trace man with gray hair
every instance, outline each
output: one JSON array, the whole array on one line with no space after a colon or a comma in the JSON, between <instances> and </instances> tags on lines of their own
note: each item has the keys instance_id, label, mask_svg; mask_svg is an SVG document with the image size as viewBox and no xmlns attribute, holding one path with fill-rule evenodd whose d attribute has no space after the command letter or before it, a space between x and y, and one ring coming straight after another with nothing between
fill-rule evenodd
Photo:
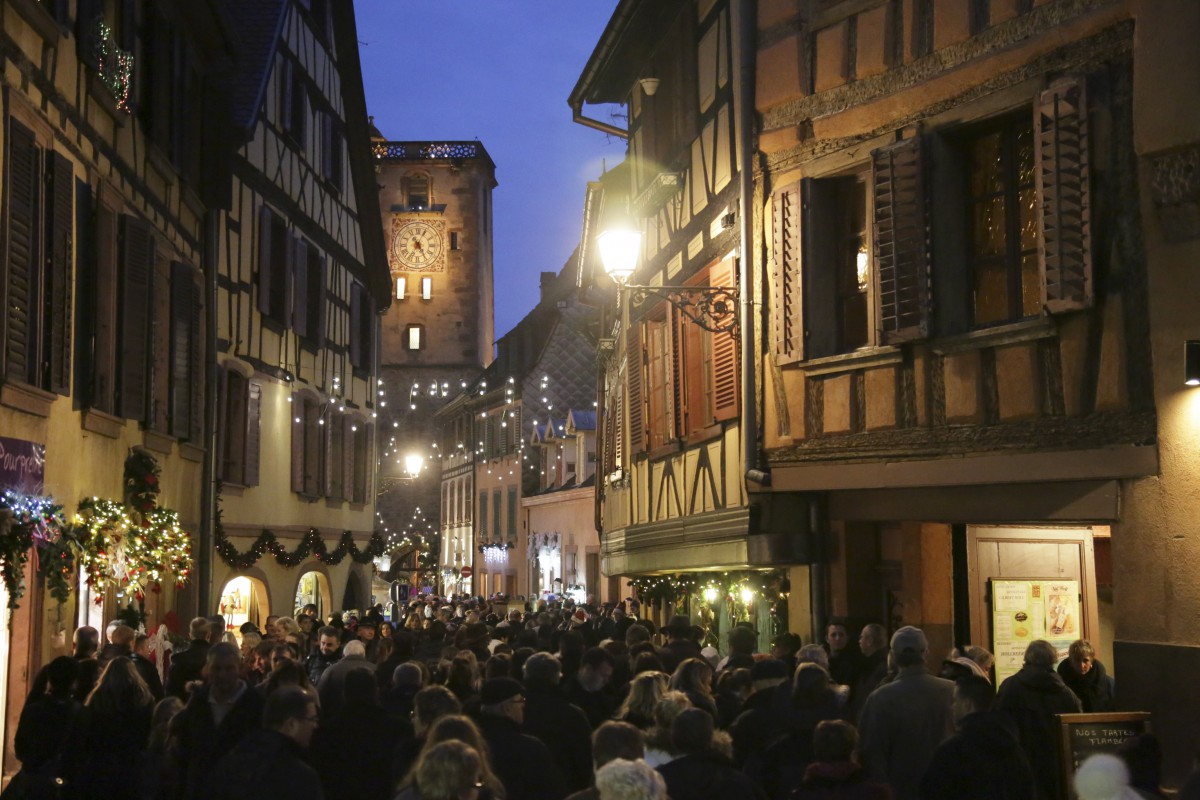
<instances>
[{"instance_id":1,"label":"man with gray hair","mask_svg":"<svg viewBox=\"0 0 1200 800\"><path fill-rule=\"evenodd\" d=\"M870 623L863 627L859 636L859 647L862 657L857 674L851 685L849 700L849 720L856 721L867 698L881 682L887 673L888 642L886 629L879 623Z\"/></svg>"},{"instance_id":2,"label":"man with gray hair","mask_svg":"<svg viewBox=\"0 0 1200 800\"><path fill-rule=\"evenodd\" d=\"M600 800L668 800L665 781L657 771L642 760L629 760L617 758L609 763L596 772L596 786Z\"/></svg>"},{"instance_id":3,"label":"man with gray hair","mask_svg":"<svg viewBox=\"0 0 1200 800\"><path fill-rule=\"evenodd\" d=\"M343 656L339 661L325 669L317 686L317 690L320 698L322 718L328 720L341 711L345 703L344 689L346 675L350 672L358 669L370 671L374 675L375 665L366 659L366 646L360 640L351 640L343 646Z\"/></svg>"},{"instance_id":4,"label":"man with gray hair","mask_svg":"<svg viewBox=\"0 0 1200 800\"><path fill-rule=\"evenodd\" d=\"M561 663L550 653L535 653L526 660L523 670L526 701L524 716L523 731L545 743L564 776L569 791L575 792L588 787L592 780L591 726L586 715L581 708L569 702L559 687L561 680Z\"/></svg>"},{"instance_id":5,"label":"man with gray hair","mask_svg":"<svg viewBox=\"0 0 1200 800\"><path fill-rule=\"evenodd\" d=\"M189 623L189 645L186 650L173 654L166 689L166 693L187 701L187 684L200 679L205 664L207 651L210 647L209 637L211 624L206 617L196 617Z\"/></svg>"},{"instance_id":6,"label":"man with gray hair","mask_svg":"<svg viewBox=\"0 0 1200 800\"><path fill-rule=\"evenodd\" d=\"M1044 640L1035 640L1026 647L1023 669L1001 683L994 708L1007 712L1016 723L1021 745L1028 758L1040 790L1045 797L1061 797L1059 762L1057 754L1059 727L1055 714L1080 713L1082 709L1080 701L1054 670L1058 655L1055 646Z\"/></svg>"},{"instance_id":7,"label":"man with gray hair","mask_svg":"<svg viewBox=\"0 0 1200 800\"><path fill-rule=\"evenodd\" d=\"M891 653L899 670L896 680L878 688L865 700L860 719L861 742L859 751L864 766L873 778L890 784L897 800L919 800L920 783L937 747L954 733L953 701L954 683L929 674L925 665L928 643L923 630L906 625L895 632L891 640Z\"/></svg>"}]
</instances>

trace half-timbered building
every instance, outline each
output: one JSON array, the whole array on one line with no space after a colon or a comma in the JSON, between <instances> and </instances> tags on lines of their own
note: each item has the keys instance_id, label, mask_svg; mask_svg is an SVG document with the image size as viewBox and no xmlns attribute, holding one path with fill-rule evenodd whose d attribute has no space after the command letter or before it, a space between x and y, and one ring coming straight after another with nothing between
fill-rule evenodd
<instances>
[{"instance_id":1,"label":"half-timbered building","mask_svg":"<svg viewBox=\"0 0 1200 800\"><path fill-rule=\"evenodd\" d=\"M222 529L218 537L222 557L215 566L212 598L232 626L247 620L261 624L268 614L291 615L300 606L314 602L323 616L333 611L370 606L371 538L376 530L374 482L379 317L390 297L353 12L349 3L270 0L256 3L229 2L224 5L244 44L234 88L235 124L243 137L234 157L230 209L219 228L219 264L215 338L218 355L216 447ZM261 536L276 546L255 548Z\"/></svg>"},{"instance_id":2,"label":"half-timbered building","mask_svg":"<svg viewBox=\"0 0 1200 800\"><path fill-rule=\"evenodd\" d=\"M791 586L811 585L809 613L792 622L815 634L828 616L925 628L937 659L954 645L978 644L995 652L1000 681L1019 668L1028 641L1046 637L1059 648L1086 637L1115 678L1120 709L1152 712L1173 777L1186 772L1196 732L1196 706L1181 691L1200 657L1194 572L1200 555L1186 534L1196 513L1195 398L1185 386L1185 342L1197 336L1185 298L1194 294L1196 189L1189 175L1199 139L1196 56L1188 42L1200 31L1200 10L1192 3L1074 2L1068 0L759 3L756 107L760 117L762 248L768 255L770 337L764 356L764 441L769 457L772 493L795 497L814 509L813 523L796 532L812 565L793 568Z\"/></svg>"}]
</instances>

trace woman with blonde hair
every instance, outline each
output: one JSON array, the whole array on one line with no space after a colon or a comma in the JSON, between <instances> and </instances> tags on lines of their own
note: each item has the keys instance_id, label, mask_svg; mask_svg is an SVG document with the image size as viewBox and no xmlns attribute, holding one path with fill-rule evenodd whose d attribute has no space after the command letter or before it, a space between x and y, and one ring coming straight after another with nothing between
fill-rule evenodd
<instances>
[{"instance_id":1,"label":"woman with blonde hair","mask_svg":"<svg viewBox=\"0 0 1200 800\"><path fill-rule=\"evenodd\" d=\"M137 780L132 779L129 764L139 764L150 735L154 700L153 696L131 660L120 655L106 665L95 687L88 696L84 708L76 719L76 725L65 753L67 781L74 786L70 791L73 796L110 798L116 800L138 798L141 789Z\"/></svg>"},{"instance_id":2,"label":"woman with blonde hair","mask_svg":"<svg viewBox=\"0 0 1200 800\"><path fill-rule=\"evenodd\" d=\"M679 755L672 742L671 731L675 718L684 710L693 706L687 695L680 691L668 691L663 694L654 711L655 725L648 734L645 745L645 761L653 767L657 767L676 759Z\"/></svg>"},{"instance_id":3,"label":"woman with blonde hair","mask_svg":"<svg viewBox=\"0 0 1200 800\"><path fill-rule=\"evenodd\" d=\"M713 667L702 658L687 658L679 664L672 675L669 684L671 690L684 692L693 706L709 713L715 723L718 719L718 711L712 691Z\"/></svg>"},{"instance_id":4,"label":"woman with blonde hair","mask_svg":"<svg viewBox=\"0 0 1200 800\"><path fill-rule=\"evenodd\" d=\"M426 745L395 800L493 800L498 796L492 794L486 779L486 773L490 772L486 765L486 759L475 749L463 741L453 739Z\"/></svg>"},{"instance_id":5,"label":"woman with blonde hair","mask_svg":"<svg viewBox=\"0 0 1200 800\"><path fill-rule=\"evenodd\" d=\"M614 718L631 724L643 731L649 731L655 724L654 714L659 701L668 689L668 675L659 671L648 671L637 674L630 683L628 695L614 716Z\"/></svg>"}]
</instances>

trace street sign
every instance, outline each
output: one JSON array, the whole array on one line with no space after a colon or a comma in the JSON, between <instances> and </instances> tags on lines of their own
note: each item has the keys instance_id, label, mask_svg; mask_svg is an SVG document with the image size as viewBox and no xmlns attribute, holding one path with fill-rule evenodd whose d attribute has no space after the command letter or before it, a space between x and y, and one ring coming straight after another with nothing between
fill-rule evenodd
<instances>
[{"instance_id":1,"label":"street sign","mask_svg":"<svg viewBox=\"0 0 1200 800\"><path fill-rule=\"evenodd\" d=\"M393 581L390 586L390 596L391 602L398 604L407 604L409 597L411 587L406 583L399 581Z\"/></svg>"},{"instance_id":2,"label":"street sign","mask_svg":"<svg viewBox=\"0 0 1200 800\"><path fill-rule=\"evenodd\" d=\"M462 578L466 579L471 577L472 573L472 569L468 566L464 566L461 570L460 574Z\"/></svg>"}]
</instances>

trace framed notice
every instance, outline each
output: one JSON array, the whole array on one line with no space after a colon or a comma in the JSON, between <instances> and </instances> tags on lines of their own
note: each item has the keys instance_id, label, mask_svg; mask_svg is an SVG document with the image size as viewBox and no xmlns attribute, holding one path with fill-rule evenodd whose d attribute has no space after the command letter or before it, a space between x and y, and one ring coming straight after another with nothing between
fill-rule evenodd
<instances>
[{"instance_id":1,"label":"framed notice","mask_svg":"<svg viewBox=\"0 0 1200 800\"><path fill-rule=\"evenodd\" d=\"M1122 743L1139 734L1151 732L1151 714L1147 712L1117 712L1113 713L1073 714L1057 715L1060 725L1060 758L1063 774L1063 787L1070 787L1075 772L1083 761L1093 755L1101 753L1115 754Z\"/></svg>"},{"instance_id":2,"label":"framed notice","mask_svg":"<svg viewBox=\"0 0 1200 800\"><path fill-rule=\"evenodd\" d=\"M1060 660L1066 657L1069 644L1083 637L1080 581L1072 579L997 579L989 581L991 607L992 639L997 685L1021 669L1026 648L1033 640L1044 639L1055 645Z\"/></svg>"}]
</instances>

